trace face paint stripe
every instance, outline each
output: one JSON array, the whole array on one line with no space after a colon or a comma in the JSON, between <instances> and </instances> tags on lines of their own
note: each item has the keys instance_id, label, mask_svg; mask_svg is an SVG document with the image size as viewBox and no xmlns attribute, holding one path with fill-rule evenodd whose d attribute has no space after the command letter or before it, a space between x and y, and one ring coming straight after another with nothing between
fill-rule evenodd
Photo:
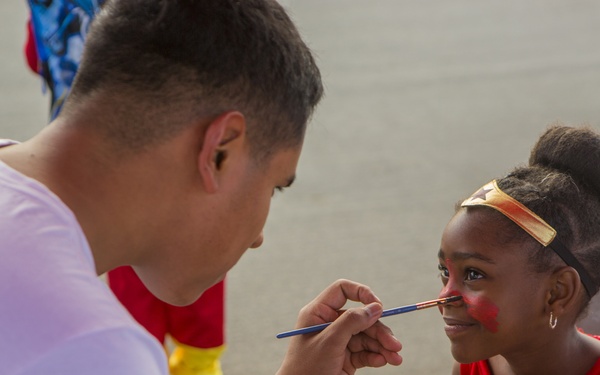
<instances>
[{"instance_id":1,"label":"face paint stripe","mask_svg":"<svg viewBox=\"0 0 600 375\"><path fill-rule=\"evenodd\" d=\"M476 320L480 322L484 327L493 333L497 332L499 324L497 320L499 309L495 304L486 298L483 297L470 299L463 296L463 298L467 307L467 313Z\"/></svg>"}]
</instances>

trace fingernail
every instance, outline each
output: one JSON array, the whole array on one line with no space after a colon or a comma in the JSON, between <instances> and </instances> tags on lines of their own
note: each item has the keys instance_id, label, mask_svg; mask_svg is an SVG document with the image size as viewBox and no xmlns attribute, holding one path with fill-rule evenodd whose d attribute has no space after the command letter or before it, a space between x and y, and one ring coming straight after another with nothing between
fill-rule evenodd
<instances>
[{"instance_id":1,"label":"fingernail","mask_svg":"<svg viewBox=\"0 0 600 375\"><path fill-rule=\"evenodd\" d=\"M377 316L381 314L382 310L382 306L380 304L376 303L372 303L372 304L365 306L364 309L367 313L369 317Z\"/></svg>"}]
</instances>

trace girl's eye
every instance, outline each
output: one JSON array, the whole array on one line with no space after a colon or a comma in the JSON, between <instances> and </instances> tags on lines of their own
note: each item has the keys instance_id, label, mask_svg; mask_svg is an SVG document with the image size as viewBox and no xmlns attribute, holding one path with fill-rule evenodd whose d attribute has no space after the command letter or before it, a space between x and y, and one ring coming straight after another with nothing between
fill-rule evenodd
<instances>
[{"instance_id":1,"label":"girl's eye","mask_svg":"<svg viewBox=\"0 0 600 375\"><path fill-rule=\"evenodd\" d=\"M473 269L469 269L466 271L465 280L470 281L480 279L484 277L483 274L476 270Z\"/></svg>"},{"instance_id":2,"label":"girl's eye","mask_svg":"<svg viewBox=\"0 0 600 375\"><path fill-rule=\"evenodd\" d=\"M467 281L471 281L478 280L484 278L484 275L480 272L474 269L467 269L465 272L464 280ZM441 264L438 264L438 269L440 272L440 276L444 282L445 281L450 277L448 268Z\"/></svg>"},{"instance_id":3,"label":"girl's eye","mask_svg":"<svg viewBox=\"0 0 600 375\"><path fill-rule=\"evenodd\" d=\"M447 268L441 264L438 264L438 270L440 271L440 275L442 279L448 279L449 277L449 272Z\"/></svg>"}]
</instances>

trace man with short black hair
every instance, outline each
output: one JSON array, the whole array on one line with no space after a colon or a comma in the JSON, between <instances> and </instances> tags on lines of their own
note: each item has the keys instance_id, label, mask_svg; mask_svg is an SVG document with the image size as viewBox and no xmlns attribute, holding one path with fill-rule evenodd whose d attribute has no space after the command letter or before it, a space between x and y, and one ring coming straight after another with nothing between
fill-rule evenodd
<instances>
[{"instance_id":1,"label":"man with short black hair","mask_svg":"<svg viewBox=\"0 0 600 375\"><path fill-rule=\"evenodd\" d=\"M272 193L292 185L308 119L323 94L319 71L310 52L281 6L272 0L108 0L92 25L76 80L58 118L33 138L19 145L5 140L0 152L0 208L2 212L0 258L0 300L0 359L7 374L167 374L164 352L158 342L138 326L96 276L121 265L131 265L149 290L163 301L180 306L191 303L205 290L222 279L248 248L260 247ZM323 333L293 338L279 374L351 374L363 366L399 365L400 344L379 320L383 307L367 286L340 279L301 311L298 326L336 320ZM340 311L348 299L360 301L367 306Z\"/></svg>"}]
</instances>

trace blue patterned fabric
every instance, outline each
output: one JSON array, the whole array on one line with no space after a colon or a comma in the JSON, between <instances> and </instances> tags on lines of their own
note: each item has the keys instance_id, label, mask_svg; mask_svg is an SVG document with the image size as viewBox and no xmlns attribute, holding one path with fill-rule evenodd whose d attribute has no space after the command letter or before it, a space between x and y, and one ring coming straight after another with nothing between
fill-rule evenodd
<instances>
[{"instance_id":1,"label":"blue patterned fabric","mask_svg":"<svg viewBox=\"0 0 600 375\"><path fill-rule=\"evenodd\" d=\"M91 21L105 0L27 0L31 10L31 19L36 49L40 64L40 73L43 77L51 94L51 120L57 116L71 86L81 58L85 38Z\"/></svg>"}]
</instances>

